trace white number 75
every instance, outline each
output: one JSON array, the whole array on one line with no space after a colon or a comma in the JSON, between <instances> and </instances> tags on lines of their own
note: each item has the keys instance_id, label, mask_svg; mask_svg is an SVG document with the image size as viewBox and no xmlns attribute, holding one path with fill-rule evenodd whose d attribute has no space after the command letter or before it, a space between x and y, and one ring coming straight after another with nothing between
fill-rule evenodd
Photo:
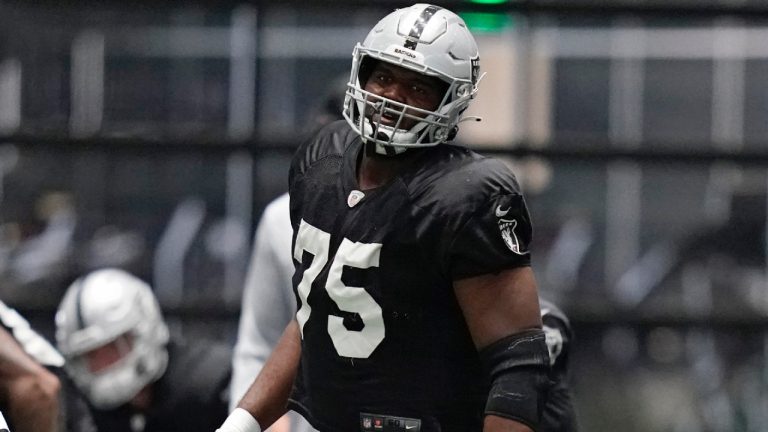
<instances>
[{"instance_id":1,"label":"white number 75","mask_svg":"<svg viewBox=\"0 0 768 432\"><path fill-rule=\"evenodd\" d=\"M343 266L365 269L379 266L379 260L382 244L353 242L345 238L340 245L332 261L325 286L328 295L342 311L359 314L364 326L361 331L348 330L343 324L343 318L336 316L329 316L327 329L339 356L358 358L368 358L385 337L385 332L382 309L372 296L362 287L348 287L342 281ZM307 300L314 281L329 260L330 234L315 227L302 220L299 227L294 250L294 258L301 263L305 250L314 256L311 263L305 270L297 289L301 305L296 315L301 331L302 338L304 338L304 327L311 314L312 309Z\"/></svg>"}]
</instances>

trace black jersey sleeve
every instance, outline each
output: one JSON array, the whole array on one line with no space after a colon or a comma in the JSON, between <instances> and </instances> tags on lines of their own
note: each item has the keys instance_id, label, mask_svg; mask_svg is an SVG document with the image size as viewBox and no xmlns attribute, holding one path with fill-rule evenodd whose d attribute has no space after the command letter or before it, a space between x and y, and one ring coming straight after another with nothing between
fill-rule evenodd
<instances>
[{"instance_id":1,"label":"black jersey sleeve","mask_svg":"<svg viewBox=\"0 0 768 432\"><path fill-rule=\"evenodd\" d=\"M504 269L530 265L529 245L532 238L532 230L530 218L524 198L520 193L512 192L492 197L480 205L473 215L458 232L449 248L449 261L453 280L496 272Z\"/></svg>"}]
</instances>

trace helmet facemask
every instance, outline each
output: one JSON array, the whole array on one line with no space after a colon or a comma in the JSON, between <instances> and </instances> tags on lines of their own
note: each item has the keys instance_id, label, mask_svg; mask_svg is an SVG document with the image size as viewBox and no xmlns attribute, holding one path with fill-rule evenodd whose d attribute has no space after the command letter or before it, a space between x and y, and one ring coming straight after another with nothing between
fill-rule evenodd
<instances>
[{"instance_id":1,"label":"helmet facemask","mask_svg":"<svg viewBox=\"0 0 768 432\"><path fill-rule=\"evenodd\" d=\"M93 370L89 364L88 352L70 356L66 368L72 377L76 385L85 393L89 400L98 409L112 409L128 402L146 386L158 378L164 373L168 360L168 354L165 345L156 343L140 333L141 331L131 330L110 343L118 343L120 352L120 358L111 364L99 370Z\"/></svg>"},{"instance_id":2,"label":"helmet facemask","mask_svg":"<svg viewBox=\"0 0 768 432\"><path fill-rule=\"evenodd\" d=\"M129 401L154 379L156 374L165 370L167 362L167 353L164 348L153 347L149 345L136 342L138 335L132 331L119 337L110 343L117 345L120 356L116 361L101 369L95 370L91 367L87 352L78 355L72 356L67 364L67 369L80 389L86 393L89 400L97 409L113 409Z\"/></svg>"}]
</instances>

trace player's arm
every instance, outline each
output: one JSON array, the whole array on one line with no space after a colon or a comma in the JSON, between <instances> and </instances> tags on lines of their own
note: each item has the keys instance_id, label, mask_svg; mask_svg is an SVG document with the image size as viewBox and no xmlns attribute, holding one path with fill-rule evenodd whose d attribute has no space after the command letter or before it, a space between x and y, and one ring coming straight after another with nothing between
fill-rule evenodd
<instances>
[{"instance_id":1,"label":"player's arm","mask_svg":"<svg viewBox=\"0 0 768 432\"><path fill-rule=\"evenodd\" d=\"M14 432L51 432L56 431L59 413L59 395L61 384L57 377L39 364L23 350L13 337L4 328L0 327L0 398L8 408L6 414L14 426Z\"/></svg>"},{"instance_id":2,"label":"player's arm","mask_svg":"<svg viewBox=\"0 0 768 432\"><path fill-rule=\"evenodd\" d=\"M286 413L287 401L297 372L301 350L300 332L297 321L293 320L288 325L274 350L264 366L236 408L218 430L220 432L259 432L273 424L276 420Z\"/></svg>"},{"instance_id":3,"label":"player's arm","mask_svg":"<svg viewBox=\"0 0 768 432\"><path fill-rule=\"evenodd\" d=\"M546 390L548 363L548 355L541 322L536 283L531 268L526 266L502 271L496 274L488 274L454 281L454 290L474 342L491 377L492 384L486 408L484 431L528 432L534 429L539 420L541 410L542 392ZM514 392L515 398L506 397Z\"/></svg>"},{"instance_id":4,"label":"player's arm","mask_svg":"<svg viewBox=\"0 0 768 432\"><path fill-rule=\"evenodd\" d=\"M233 410L244 395L277 344L283 332L296 313L296 304L291 287L291 278L294 269L291 259L291 233L287 197L280 197L267 207L259 223L254 240L254 245L243 290L240 318L236 343L234 348L232 377L230 387L229 410Z\"/></svg>"}]
</instances>

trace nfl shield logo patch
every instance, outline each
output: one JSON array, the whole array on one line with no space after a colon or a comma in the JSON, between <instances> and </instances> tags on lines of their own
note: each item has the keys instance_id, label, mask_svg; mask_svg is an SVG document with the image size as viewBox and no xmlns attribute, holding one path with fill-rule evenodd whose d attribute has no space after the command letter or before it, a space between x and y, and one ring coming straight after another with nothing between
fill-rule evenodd
<instances>
[{"instance_id":1,"label":"nfl shield logo patch","mask_svg":"<svg viewBox=\"0 0 768 432\"><path fill-rule=\"evenodd\" d=\"M365 195L363 192L356 190L352 190L354 191L351 191L347 199L347 203L350 208L352 208L356 205L362 200Z\"/></svg>"}]
</instances>

